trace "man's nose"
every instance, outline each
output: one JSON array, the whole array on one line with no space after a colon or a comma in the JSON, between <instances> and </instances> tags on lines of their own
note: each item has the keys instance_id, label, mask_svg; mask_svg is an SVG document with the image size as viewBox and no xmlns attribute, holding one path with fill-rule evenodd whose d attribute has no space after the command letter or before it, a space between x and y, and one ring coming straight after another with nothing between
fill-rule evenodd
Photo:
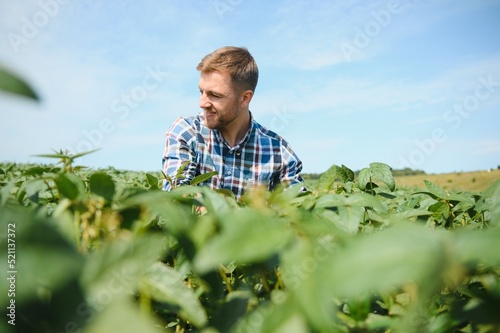
<instances>
[{"instance_id":1,"label":"man's nose","mask_svg":"<svg viewBox=\"0 0 500 333\"><path fill-rule=\"evenodd\" d=\"M201 93L200 96L200 102L199 104L200 108L209 108L211 105L209 101L208 97L205 93Z\"/></svg>"}]
</instances>

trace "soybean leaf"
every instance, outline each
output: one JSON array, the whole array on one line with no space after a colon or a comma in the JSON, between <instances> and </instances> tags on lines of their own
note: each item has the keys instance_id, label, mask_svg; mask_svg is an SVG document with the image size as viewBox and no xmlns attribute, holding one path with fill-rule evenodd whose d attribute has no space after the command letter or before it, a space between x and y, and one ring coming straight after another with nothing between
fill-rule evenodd
<instances>
[{"instance_id":1,"label":"soybean leaf","mask_svg":"<svg viewBox=\"0 0 500 333\"><path fill-rule=\"evenodd\" d=\"M233 261L239 264L253 263L266 260L281 249L289 242L293 235L292 231L283 224L279 220L273 219L255 210L247 209L241 209L228 216L222 221L223 229L220 234L209 240L204 247L199 250L194 260L194 265L197 271L202 274L206 273L216 268L221 264L227 264Z\"/></svg>"},{"instance_id":2,"label":"soybean leaf","mask_svg":"<svg viewBox=\"0 0 500 333\"><path fill-rule=\"evenodd\" d=\"M425 180L423 181L426 187L429 191L432 194L436 197L440 199L446 199L448 198L448 194L447 193L443 188L432 182L427 180Z\"/></svg>"},{"instance_id":3,"label":"soybean leaf","mask_svg":"<svg viewBox=\"0 0 500 333\"><path fill-rule=\"evenodd\" d=\"M110 332L131 333L157 333L166 332L162 327L158 319L147 313L141 312L138 306L128 297L120 296L108 301L107 299L103 309L95 314L95 318L86 325L83 330L79 329L78 332L89 333L106 333ZM78 311L82 312L91 310L79 306ZM73 327L67 325L66 330Z\"/></svg>"},{"instance_id":4,"label":"soybean leaf","mask_svg":"<svg viewBox=\"0 0 500 333\"><path fill-rule=\"evenodd\" d=\"M90 255L86 261L81 278L82 285L88 292L89 297L94 297L104 293L108 294L112 297L129 293L136 288L138 280L151 265L161 258L166 253L165 242L165 237L154 234L148 234L141 237L137 237L132 239L121 239L111 243L106 244L100 249Z\"/></svg>"},{"instance_id":5,"label":"soybean leaf","mask_svg":"<svg viewBox=\"0 0 500 333\"><path fill-rule=\"evenodd\" d=\"M38 102L39 97L30 85L16 75L10 71L4 68L0 68L0 90L15 94L32 99Z\"/></svg>"},{"instance_id":6,"label":"soybean leaf","mask_svg":"<svg viewBox=\"0 0 500 333\"><path fill-rule=\"evenodd\" d=\"M149 185L151 189L159 189L159 179L151 174L150 173L146 173L146 178L147 182Z\"/></svg>"},{"instance_id":7,"label":"soybean leaf","mask_svg":"<svg viewBox=\"0 0 500 333\"><path fill-rule=\"evenodd\" d=\"M65 197L71 200L75 200L79 197L85 195L85 186L82 180L77 175L70 173L62 173L64 174L59 174L55 180L58 189L61 196Z\"/></svg>"},{"instance_id":8,"label":"soybean leaf","mask_svg":"<svg viewBox=\"0 0 500 333\"><path fill-rule=\"evenodd\" d=\"M498 267L500 264L500 248L499 244L500 234L500 229L496 228L492 229L486 229L478 231L463 230L456 233L454 239L450 242L454 249L452 253L458 257L459 261L466 264L479 262L494 267Z\"/></svg>"},{"instance_id":9,"label":"soybean leaf","mask_svg":"<svg viewBox=\"0 0 500 333\"><path fill-rule=\"evenodd\" d=\"M111 176L106 173L102 172L97 172L90 175L89 181L90 191L104 198L107 202L112 202L115 191L115 184Z\"/></svg>"},{"instance_id":10,"label":"soybean leaf","mask_svg":"<svg viewBox=\"0 0 500 333\"><path fill-rule=\"evenodd\" d=\"M364 220L365 208L358 206L339 206L337 208L337 212L326 210L321 213L321 216L329 220L335 224L339 229L350 234L355 234L358 232L359 226Z\"/></svg>"},{"instance_id":11,"label":"soybean leaf","mask_svg":"<svg viewBox=\"0 0 500 333\"><path fill-rule=\"evenodd\" d=\"M332 314L334 311L334 304L330 295L324 292L325 280L323 276L317 273L318 269L329 257L334 250L326 247L315 240L311 239L299 238L294 244L294 246L282 252L282 268L281 273L286 287L290 292L292 300L295 300L296 304L318 331L322 331L327 332L332 331L333 321Z\"/></svg>"},{"instance_id":12,"label":"soybean leaf","mask_svg":"<svg viewBox=\"0 0 500 333\"><path fill-rule=\"evenodd\" d=\"M190 185L194 185L193 186L206 181L207 180L218 174L217 170L212 172L206 173L205 174L201 174L195 177L191 180Z\"/></svg>"},{"instance_id":13,"label":"soybean leaf","mask_svg":"<svg viewBox=\"0 0 500 333\"><path fill-rule=\"evenodd\" d=\"M371 184L376 180L380 180L388 186L391 191L395 191L395 181L390 168L387 164L376 162L370 163L369 168L362 169L358 175L358 187L363 190L367 189L367 184Z\"/></svg>"},{"instance_id":14,"label":"soybean leaf","mask_svg":"<svg viewBox=\"0 0 500 333\"><path fill-rule=\"evenodd\" d=\"M438 283L435 277L443 268L444 254L442 250L441 234L436 231L428 230L421 226L401 223L395 226L368 236L355 238L344 248L336 252L325 260L323 264L319 266L315 275L321 276L324 280L329 282L330 287L324 290L332 297L356 297L377 290L381 292L389 291L398 286L402 286L411 281L420 285L426 285L426 288L433 288L431 281Z\"/></svg>"},{"instance_id":15,"label":"soybean leaf","mask_svg":"<svg viewBox=\"0 0 500 333\"><path fill-rule=\"evenodd\" d=\"M500 180L497 180L484 191L481 196L476 205L476 209L480 211L490 211L490 216L489 220L492 225L500 226Z\"/></svg>"},{"instance_id":16,"label":"soybean leaf","mask_svg":"<svg viewBox=\"0 0 500 333\"><path fill-rule=\"evenodd\" d=\"M445 222L444 220L448 219L449 215L449 210L450 210L448 206L445 202L439 201L429 207L429 211L433 213L432 217L437 221L441 223L441 222Z\"/></svg>"},{"instance_id":17,"label":"soybean leaf","mask_svg":"<svg viewBox=\"0 0 500 333\"><path fill-rule=\"evenodd\" d=\"M123 208L142 207L149 209L154 213L159 215L162 218L159 224L164 228L177 235L187 232L191 229L194 222L195 217L191 212L191 204L194 203L194 199L185 197L193 193L198 193L202 189L189 186L184 186L178 188L171 192L157 191L149 191L135 195L124 200L122 204ZM175 199L183 200L187 205L182 205Z\"/></svg>"},{"instance_id":18,"label":"soybean leaf","mask_svg":"<svg viewBox=\"0 0 500 333\"><path fill-rule=\"evenodd\" d=\"M0 209L0 223L4 230L0 235L0 243L4 245L0 247L0 254L4 257L7 265L7 253L12 254L12 249L17 249L19 254L15 256L15 264L8 269L4 266L0 283L1 290L9 290L4 288L7 281L4 277L8 270L17 270L16 282L17 288L15 292L16 305L22 304L40 297L40 292L49 290L54 293L69 284L72 280L76 281L83 265L83 258L67 240L54 227L55 221L50 218L41 216L34 210L19 206L11 207L7 206ZM15 233L15 243L7 240L7 220L11 234ZM3 296L0 302L2 306L9 300ZM15 244L15 247L7 247L7 244Z\"/></svg>"},{"instance_id":19,"label":"soybean leaf","mask_svg":"<svg viewBox=\"0 0 500 333\"><path fill-rule=\"evenodd\" d=\"M205 325L207 321L207 315L197 296L195 294L193 290L187 287L181 274L172 268L158 261L147 271L145 275L140 281L140 288L142 292L146 292L153 300L160 302L166 302L180 307L179 315L185 320L190 322L197 327L201 327Z\"/></svg>"},{"instance_id":20,"label":"soybean leaf","mask_svg":"<svg viewBox=\"0 0 500 333\"><path fill-rule=\"evenodd\" d=\"M342 163L341 167L342 171L342 176L341 180L345 182L352 181L354 181L355 177L355 175L353 171L344 165Z\"/></svg>"},{"instance_id":21,"label":"soybean leaf","mask_svg":"<svg viewBox=\"0 0 500 333\"><path fill-rule=\"evenodd\" d=\"M357 184L358 182L358 186L361 190L365 190L368 183L371 183L372 174L369 168L364 168L359 172L358 176L358 179Z\"/></svg>"},{"instance_id":22,"label":"soybean leaf","mask_svg":"<svg viewBox=\"0 0 500 333\"><path fill-rule=\"evenodd\" d=\"M327 171L322 174L318 180L318 188L325 190L330 190L333 186L335 181L338 179L343 182L346 182L353 179L354 173L349 169L343 165L340 167L336 165L332 165Z\"/></svg>"}]
</instances>

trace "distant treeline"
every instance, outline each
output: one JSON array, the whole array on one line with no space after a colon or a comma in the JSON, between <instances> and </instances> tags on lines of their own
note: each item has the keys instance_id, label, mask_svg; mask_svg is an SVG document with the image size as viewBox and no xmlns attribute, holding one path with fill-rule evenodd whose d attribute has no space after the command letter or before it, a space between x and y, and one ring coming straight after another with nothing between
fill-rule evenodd
<instances>
[{"instance_id":1,"label":"distant treeline","mask_svg":"<svg viewBox=\"0 0 500 333\"><path fill-rule=\"evenodd\" d=\"M405 169L400 169L394 170L393 168L392 172L394 177L403 176L417 175L426 174L426 172L422 170L416 170L409 168L403 168ZM309 180L313 180L318 179L321 177L322 173L303 173L302 175L304 179ZM359 170L353 172L357 175L359 172Z\"/></svg>"}]
</instances>

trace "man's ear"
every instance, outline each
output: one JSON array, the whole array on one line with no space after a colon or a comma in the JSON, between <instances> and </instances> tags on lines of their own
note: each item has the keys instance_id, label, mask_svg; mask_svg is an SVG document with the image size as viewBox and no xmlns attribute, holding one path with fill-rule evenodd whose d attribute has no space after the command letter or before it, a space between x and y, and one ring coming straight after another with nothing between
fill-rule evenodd
<instances>
[{"instance_id":1,"label":"man's ear","mask_svg":"<svg viewBox=\"0 0 500 333\"><path fill-rule=\"evenodd\" d=\"M241 95L241 105L243 106L247 106L249 105L254 93L250 90L245 90Z\"/></svg>"}]
</instances>

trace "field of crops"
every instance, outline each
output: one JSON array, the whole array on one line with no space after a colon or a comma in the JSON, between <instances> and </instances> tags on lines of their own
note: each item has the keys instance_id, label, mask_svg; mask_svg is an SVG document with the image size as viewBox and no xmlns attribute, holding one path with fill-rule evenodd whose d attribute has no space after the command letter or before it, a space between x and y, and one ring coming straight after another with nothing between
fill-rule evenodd
<instances>
[{"instance_id":1,"label":"field of crops","mask_svg":"<svg viewBox=\"0 0 500 333\"><path fill-rule=\"evenodd\" d=\"M162 175L109 169L93 170L75 166L75 157L62 153L52 155L60 163L52 165L0 164L1 309L0 332L108 333L197 332L405 332L500 332L500 180L482 192L451 192L427 180L425 190L399 189L387 164L371 163L356 176L345 166L333 166L323 174L314 187L304 194L294 188L269 192L259 189L249 191L238 203L229 193L196 186L181 186L170 192L161 191Z\"/></svg>"}]
</instances>

